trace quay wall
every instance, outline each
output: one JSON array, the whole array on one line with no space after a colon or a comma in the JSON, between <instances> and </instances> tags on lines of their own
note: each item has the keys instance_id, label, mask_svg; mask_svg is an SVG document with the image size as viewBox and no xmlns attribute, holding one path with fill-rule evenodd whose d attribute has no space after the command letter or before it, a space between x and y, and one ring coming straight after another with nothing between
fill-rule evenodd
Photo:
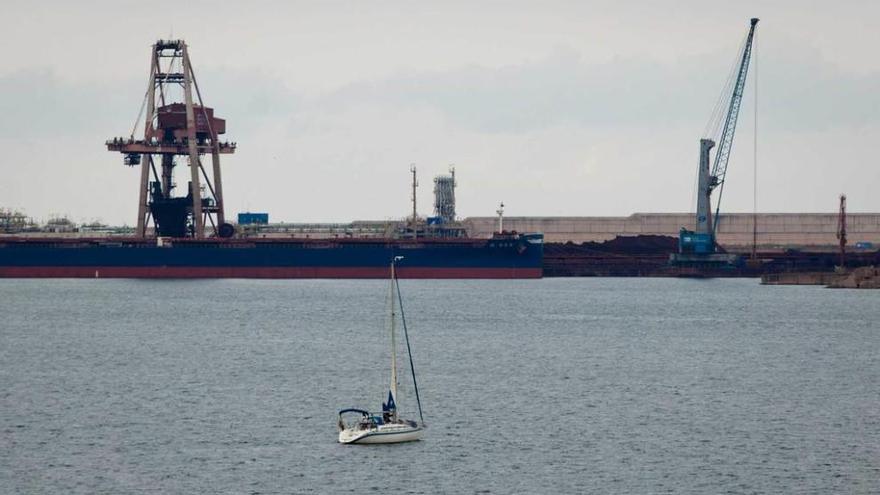
<instances>
[{"instance_id":1,"label":"quay wall","mask_svg":"<svg viewBox=\"0 0 880 495\"><path fill-rule=\"evenodd\" d=\"M503 219L504 229L522 232L544 232L546 242L600 242L610 240L618 236L654 235L677 236L681 227L694 228L694 213L636 213L626 217L507 217ZM757 244L761 246L837 246L837 237L838 217L837 213L758 213L757 218ZM753 238L753 215L749 213L723 214L719 222L718 241L721 245L733 248L751 246ZM847 217L847 237L849 246L861 241L880 245L880 213L850 213ZM498 228L498 217L470 217L462 220L472 237L488 237Z\"/></svg>"}]
</instances>

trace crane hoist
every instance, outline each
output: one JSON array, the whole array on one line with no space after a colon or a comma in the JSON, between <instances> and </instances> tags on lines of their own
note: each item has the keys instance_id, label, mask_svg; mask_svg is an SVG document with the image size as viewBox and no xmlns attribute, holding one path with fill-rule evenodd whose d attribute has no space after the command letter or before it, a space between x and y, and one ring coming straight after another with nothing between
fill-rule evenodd
<instances>
[{"instance_id":1,"label":"crane hoist","mask_svg":"<svg viewBox=\"0 0 880 495\"><path fill-rule=\"evenodd\" d=\"M755 29L759 19L752 18L736 71L732 72L715 112L717 127L716 131L709 134L707 125L707 137L700 139L700 147L697 192L696 221L694 230L681 228L679 238L679 252L671 256L671 263L681 265L736 265L739 257L721 252L716 241L716 237L722 193L736 129L737 121L742 102L752 51ZM717 149L714 155L714 162L710 169L711 153L717 144L713 138L720 132ZM714 216L712 210L712 192L718 188ZM720 105L728 91L730 95L725 109Z\"/></svg>"}]
</instances>

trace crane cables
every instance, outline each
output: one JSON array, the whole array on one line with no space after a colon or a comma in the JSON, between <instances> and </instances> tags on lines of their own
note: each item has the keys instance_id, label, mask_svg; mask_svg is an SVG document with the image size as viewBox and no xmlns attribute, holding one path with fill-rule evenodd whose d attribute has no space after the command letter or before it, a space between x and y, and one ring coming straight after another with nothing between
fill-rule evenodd
<instances>
[{"instance_id":1,"label":"crane cables","mask_svg":"<svg viewBox=\"0 0 880 495\"><path fill-rule=\"evenodd\" d=\"M144 96L140 109L134 123L131 134L131 139L133 140L136 133L138 125L144 113L149 96L152 91L155 91L156 81L154 80L155 70L161 70L161 61L155 68L151 63L150 71L150 75L147 89ZM161 83L158 85L160 93L160 106L165 106L165 96L163 86ZM172 57L168 64L168 67L165 73L170 73L173 68L174 61L176 57Z\"/></svg>"},{"instance_id":2,"label":"crane cables","mask_svg":"<svg viewBox=\"0 0 880 495\"><path fill-rule=\"evenodd\" d=\"M151 62L150 72L150 76L148 79L148 87L143 98L141 106L134 123L130 136L133 141L136 131L137 133L137 128L145 109L150 93L153 89L153 80L154 68Z\"/></svg>"},{"instance_id":3,"label":"crane cables","mask_svg":"<svg viewBox=\"0 0 880 495\"><path fill-rule=\"evenodd\" d=\"M702 136L717 143L720 138L722 124L726 119L724 112L727 108L734 90L734 86L738 75L741 58L742 53L748 40L748 35L746 35L739 45L739 49L731 65L723 87L716 100L709 118L706 123ZM690 204L695 204L699 179L699 170L694 176L694 181L692 191L692 196Z\"/></svg>"},{"instance_id":4,"label":"crane cables","mask_svg":"<svg viewBox=\"0 0 880 495\"><path fill-rule=\"evenodd\" d=\"M717 99L703 132L703 137L711 139L717 142L721 132L722 123L726 120L726 116L725 112L731 99L739 72L742 54L748 39L748 33L743 39L741 43L731 66L724 85Z\"/></svg>"}]
</instances>

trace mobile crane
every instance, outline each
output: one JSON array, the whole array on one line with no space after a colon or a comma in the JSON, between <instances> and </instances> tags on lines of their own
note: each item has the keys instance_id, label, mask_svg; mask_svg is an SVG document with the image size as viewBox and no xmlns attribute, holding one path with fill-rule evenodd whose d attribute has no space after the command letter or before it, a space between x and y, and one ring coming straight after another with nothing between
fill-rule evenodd
<instances>
[{"instance_id":1,"label":"mobile crane","mask_svg":"<svg viewBox=\"0 0 880 495\"><path fill-rule=\"evenodd\" d=\"M710 169L711 150L716 146L715 133L700 139L700 149L695 230L689 230L682 227L679 234L678 252L671 255L670 260L673 265L686 266L736 266L741 260L739 256L725 253L719 249L716 238L721 200L739 112L741 105L752 51L755 29L759 19L752 17L748 34L741 53L734 83L725 85L725 91L732 86L726 112L722 115L720 111L716 112L720 129L719 146L714 156L714 163ZM718 189L714 216L712 212L712 191Z\"/></svg>"}]
</instances>

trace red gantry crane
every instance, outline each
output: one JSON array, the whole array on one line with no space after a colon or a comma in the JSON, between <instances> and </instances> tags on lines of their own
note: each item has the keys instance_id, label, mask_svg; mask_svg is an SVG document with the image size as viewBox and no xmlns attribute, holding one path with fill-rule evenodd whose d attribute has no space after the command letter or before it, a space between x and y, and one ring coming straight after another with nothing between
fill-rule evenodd
<instances>
[{"instance_id":1,"label":"red gantry crane","mask_svg":"<svg viewBox=\"0 0 880 495\"><path fill-rule=\"evenodd\" d=\"M206 224L211 224L210 236L231 237L234 232L233 226L225 222L220 163L220 154L232 154L236 148L235 143L221 142L218 137L226 131L225 120L215 117L213 109L204 105L192 66L186 43L182 40L160 40L153 44L148 88L137 121L146 110L143 139L134 138L138 123L128 138L114 138L106 142L108 150L123 153L125 165L141 168L136 236L146 237L148 224L152 221L157 236L203 238L206 234ZM174 169L185 157L190 170L188 186L181 196L175 196ZM202 161L204 155L211 155L212 167L210 176Z\"/></svg>"}]
</instances>

